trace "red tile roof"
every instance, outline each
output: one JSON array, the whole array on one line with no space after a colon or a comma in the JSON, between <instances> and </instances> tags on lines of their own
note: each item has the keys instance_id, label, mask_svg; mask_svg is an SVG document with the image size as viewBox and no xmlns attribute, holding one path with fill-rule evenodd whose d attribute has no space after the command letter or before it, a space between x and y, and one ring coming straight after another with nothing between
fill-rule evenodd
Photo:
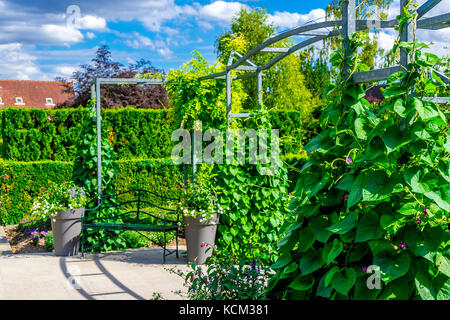
<instances>
[{"instance_id":1,"label":"red tile roof","mask_svg":"<svg viewBox=\"0 0 450 320\"><path fill-rule=\"evenodd\" d=\"M64 104L69 99L73 98L73 95L65 92L64 82L56 81L39 81L17 80L0 80L0 108L17 106L24 107L44 108L48 109L60 104ZM18 105L16 102L16 97L21 97L23 101L23 105ZM51 97L53 101L53 105L47 104L46 99ZM73 87L72 81L65 84L67 84Z\"/></svg>"}]
</instances>

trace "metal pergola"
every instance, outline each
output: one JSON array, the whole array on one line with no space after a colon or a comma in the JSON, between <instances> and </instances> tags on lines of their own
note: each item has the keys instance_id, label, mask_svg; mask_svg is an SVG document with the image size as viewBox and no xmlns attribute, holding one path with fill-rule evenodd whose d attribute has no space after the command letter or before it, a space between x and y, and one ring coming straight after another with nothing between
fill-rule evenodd
<instances>
[{"instance_id":1,"label":"metal pergola","mask_svg":"<svg viewBox=\"0 0 450 320\"><path fill-rule=\"evenodd\" d=\"M267 70L289 55L312 44L330 37L341 35L344 39L344 50L348 53L349 36L358 31L376 29L394 28L398 23L398 19L386 20L362 20L356 19L356 0L346 0L342 6L342 20L327 21L301 26L281 33L265 41L245 54L232 51L229 57L225 71L201 77L200 80L208 80L213 79L226 80L226 90L227 122L232 118L243 118L250 117L251 113L232 113L232 81L252 77L257 77L258 100L261 105L263 101L263 72ZM450 27L450 12L431 17L424 18L423 16L443 0L429 0L417 9L417 29L436 30ZM405 69L409 62L407 52L402 49L400 53L400 64L391 67L355 73L351 75L353 81L357 83L381 81L387 79L392 74ZM167 79L128 79L114 78L110 79L98 78L93 82L90 97L101 97L101 84L119 85L124 84L149 85L162 85L167 83ZM102 174L101 157L101 120L100 115L101 99L97 98L96 103L97 143L97 165L98 195L101 196L101 178ZM272 47L275 43L295 35L304 36L313 36L288 48ZM249 59L259 53L272 53L279 54L263 66L258 66ZM409 22L401 29L400 40L406 42L413 41L413 23ZM427 99L444 105L450 101L450 97L434 97ZM444 83L448 84L449 78L437 70L432 70ZM400 0L400 14L407 6L410 0ZM232 70L246 72L232 77ZM195 156L193 157L193 174L195 177L196 167ZM330 31L326 28L336 28Z\"/></svg>"}]
</instances>

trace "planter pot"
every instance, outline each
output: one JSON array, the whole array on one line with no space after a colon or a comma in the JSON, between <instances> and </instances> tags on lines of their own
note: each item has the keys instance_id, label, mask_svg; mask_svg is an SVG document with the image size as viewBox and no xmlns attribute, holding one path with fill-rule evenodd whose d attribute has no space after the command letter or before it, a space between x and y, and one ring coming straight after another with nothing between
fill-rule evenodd
<instances>
[{"instance_id":1,"label":"planter pot","mask_svg":"<svg viewBox=\"0 0 450 320\"><path fill-rule=\"evenodd\" d=\"M80 243L81 221L84 208L78 208L76 209L71 209L58 211L56 215L51 218L52 232L53 232L55 253L56 256L74 256L78 255L79 247Z\"/></svg>"},{"instance_id":2,"label":"planter pot","mask_svg":"<svg viewBox=\"0 0 450 320\"><path fill-rule=\"evenodd\" d=\"M218 216L216 215L210 219L206 219L203 217L196 217L184 216L183 220L185 227L186 244L187 246L188 261L192 263L202 264L205 263L206 259L212 255L212 247L214 246L218 222ZM208 244L208 246L201 247L202 243Z\"/></svg>"}]
</instances>

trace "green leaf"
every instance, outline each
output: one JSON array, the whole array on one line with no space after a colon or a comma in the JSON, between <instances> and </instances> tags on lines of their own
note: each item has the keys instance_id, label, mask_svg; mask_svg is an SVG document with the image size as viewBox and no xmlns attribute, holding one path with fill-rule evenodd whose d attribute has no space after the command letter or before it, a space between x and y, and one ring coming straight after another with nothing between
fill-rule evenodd
<instances>
[{"instance_id":1,"label":"green leaf","mask_svg":"<svg viewBox=\"0 0 450 320\"><path fill-rule=\"evenodd\" d=\"M310 249L307 253L303 255L300 261L300 268L303 276L311 273L319 269L323 266L323 262L319 251L314 249Z\"/></svg>"},{"instance_id":2,"label":"green leaf","mask_svg":"<svg viewBox=\"0 0 450 320\"><path fill-rule=\"evenodd\" d=\"M404 275L408 272L411 263L411 259L407 253L405 252L395 256L382 254L383 255L375 256L373 264L380 267L381 280L386 284Z\"/></svg>"},{"instance_id":3,"label":"green leaf","mask_svg":"<svg viewBox=\"0 0 450 320\"><path fill-rule=\"evenodd\" d=\"M292 261L292 257L290 253L285 253L281 255L281 257L270 267L273 269L280 269L286 266Z\"/></svg>"},{"instance_id":4,"label":"green leaf","mask_svg":"<svg viewBox=\"0 0 450 320\"><path fill-rule=\"evenodd\" d=\"M407 115L405 104L405 102L402 98L396 100L393 106L394 111L401 117L406 117Z\"/></svg>"},{"instance_id":5,"label":"green leaf","mask_svg":"<svg viewBox=\"0 0 450 320\"><path fill-rule=\"evenodd\" d=\"M362 216L357 226L355 242L366 242L364 241L379 239L383 234L383 230L380 228L378 215L374 212L370 212Z\"/></svg>"},{"instance_id":6,"label":"green leaf","mask_svg":"<svg viewBox=\"0 0 450 320\"><path fill-rule=\"evenodd\" d=\"M439 113L437 109L430 104L426 103L425 104L420 100L417 98L412 98L414 99L412 104L415 109L418 113L421 119L425 120L439 116Z\"/></svg>"},{"instance_id":7,"label":"green leaf","mask_svg":"<svg viewBox=\"0 0 450 320\"><path fill-rule=\"evenodd\" d=\"M332 281L332 285L336 290L338 292L346 296L353 286L355 285L357 276L355 270L352 268L348 268L344 270L344 273L340 272L338 272L333 276Z\"/></svg>"},{"instance_id":8,"label":"green leaf","mask_svg":"<svg viewBox=\"0 0 450 320\"><path fill-rule=\"evenodd\" d=\"M435 264L437 269L442 273L446 275L446 276L450 278L450 264L448 259L443 255L439 252L436 255L436 260Z\"/></svg>"},{"instance_id":9,"label":"green leaf","mask_svg":"<svg viewBox=\"0 0 450 320\"><path fill-rule=\"evenodd\" d=\"M344 219L329 227L326 229L333 233L338 234L344 234L346 233L355 227L357 222L358 214L357 212L351 212L351 213L347 215Z\"/></svg>"},{"instance_id":10,"label":"green leaf","mask_svg":"<svg viewBox=\"0 0 450 320\"><path fill-rule=\"evenodd\" d=\"M416 274L414 279L417 291L422 299L425 300L436 300L434 291L430 277L424 270L419 270Z\"/></svg>"},{"instance_id":11,"label":"green leaf","mask_svg":"<svg viewBox=\"0 0 450 320\"><path fill-rule=\"evenodd\" d=\"M327 272L324 277L324 283L325 287L328 287L331 282L333 277L335 273L339 272L339 267L335 266L334 267L327 271Z\"/></svg>"},{"instance_id":12,"label":"green leaf","mask_svg":"<svg viewBox=\"0 0 450 320\"><path fill-rule=\"evenodd\" d=\"M305 276L299 275L287 286L295 290L301 291L305 291L310 289L313 285L315 281L314 276L310 275Z\"/></svg>"},{"instance_id":13,"label":"green leaf","mask_svg":"<svg viewBox=\"0 0 450 320\"><path fill-rule=\"evenodd\" d=\"M328 253L326 259L326 265L330 264L333 260L339 256L343 250L343 244L338 239L334 239L333 244L330 251Z\"/></svg>"},{"instance_id":14,"label":"green leaf","mask_svg":"<svg viewBox=\"0 0 450 320\"><path fill-rule=\"evenodd\" d=\"M299 235L298 246L298 252L305 252L311 248L315 240L314 233L312 229L313 228L308 227L301 231Z\"/></svg>"},{"instance_id":15,"label":"green leaf","mask_svg":"<svg viewBox=\"0 0 450 320\"><path fill-rule=\"evenodd\" d=\"M403 215L408 216L417 214L418 210L417 205L415 202L407 202L409 203L405 203L401 208L397 210L397 212Z\"/></svg>"}]
</instances>

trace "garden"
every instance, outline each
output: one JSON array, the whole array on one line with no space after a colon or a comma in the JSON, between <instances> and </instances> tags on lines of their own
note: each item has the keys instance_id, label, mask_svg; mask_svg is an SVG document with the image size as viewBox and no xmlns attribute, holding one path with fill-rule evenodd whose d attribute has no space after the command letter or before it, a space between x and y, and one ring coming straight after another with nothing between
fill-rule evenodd
<instances>
[{"instance_id":1,"label":"garden","mask_svg":"<svg viewBox=\"0 0 450 320\"><path fill-rule=\"evenodd\" d=\"M305 98L298 90L278 83L279 70L290 73L286 64L270 74L271 61L276 60L276 48L293 65L297 61L294 54L289 55L290 39L273 40L268 58L255 57L257 65L268 65L267 76L260 81L259 69L249 64L239 70L239 61L249 61L248 57L234 54L252 49L242 33L223 38L219 44L224 56L212 66L197 51L188 63L166 75L156 72L140 74L138 80L163 79L171 108L154 110L131 107L96 110L102 101L98 91L84 106L49 110L8 108L1 111L2 136L0 170L0 225L13 226L6 231L16 253L54 251L58 255L105 252L156 246L163 247L163 258L176 252L167 248L186 244L190 271L170 270L184 278L188 299L196 300L450 300L450 143L448 103L436 103L431 97L448 94L449 60L427 51L428 45L415 38L415 31L405 38L405 30L418 28L420 10L405 4L395 27L399 35L391 54L400 66L386 77L382 88L383 102L369 103L365 92L378 81L356 81L357 77L370 70L364 59L364 49L371 43L366 30L356 30L356 20L346 19L345 36L337 39L336 50L329 55L330 71L329 80L319 91L320 99L312 94ZM282 109L274 107L277 99L290 99L298 93L307 106ZM70 247L61 227L76 218L80 225L73 236L78 242ZM262 81L283 87L287 91L263 90ZM242 75L254 70L256 81ZM348 1L341 9L350 10Z\"/></svg>"}]
</instances>

